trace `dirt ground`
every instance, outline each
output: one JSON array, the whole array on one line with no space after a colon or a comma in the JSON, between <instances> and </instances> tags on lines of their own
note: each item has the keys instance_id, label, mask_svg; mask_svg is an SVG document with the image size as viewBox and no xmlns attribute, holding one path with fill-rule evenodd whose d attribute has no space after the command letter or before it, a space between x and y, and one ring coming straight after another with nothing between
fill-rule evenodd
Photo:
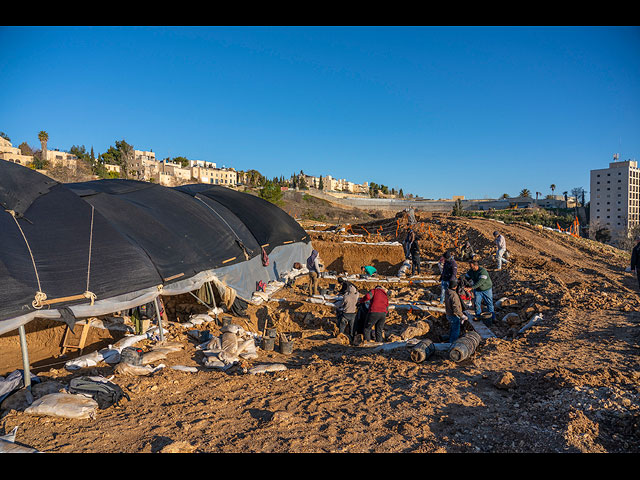
<instances>
[{"instance_id":1,"label":"dirt ground","mask_svg":"<svg viewBox=\"0 0 640 480\"><path fill-rule=\"evenodd\" d=\"M68 372L59 356L64 327L55 322L37 322L27 325L29 351L34 371L43 382L67 384L73 376L97 374L113 378L131 397L117 406L98 411L94 419L83 420L31 415L14 408L1 411L0 435L19 426L16 441L48 453L136 453L361 452L474 453L640 452L640 300L636 278L624 272L629 254L597 243L524 224L504 224L481 218L461 218L438 214L418 215L425 276L438 273L426 262L438 260L443 251L469 239L494 282L494 300L506 298L491 329L497 337L484 339L470 359L454 363L445 351L437 351L423 363L412 362L407 348L381 350L369 345L356 347L343 344L335 334L333 308L305 301L306 278L299 277L292 288L283 288L273 296L287 300L249 306L248 318L234 317L233 322L252 332L262 332L268 316L280 331L295 337L292 355L257 350L260 356L249 365L283 363L287 370L254 375L203 367L203 354L178 321L205 310L188 296L165 299L169 316L167 341L180 343L185 347L160 361L168 366L149 376L120 375L109 364ZM359 230L354 225L343 234L365 233L363 237L345 237L336 229L304 222L328 271L359 273L360 266L373 263L383 275L395 275L404 257L400 246L346 243L402 240L403 232L397 219L379 219ZM441 342L449 327L442 313L413 310L391 310L385 328L385 344L398 339L407 327L421 321L430 325L427 333L419 337ZM439 295L439 286L401 283L390 285L392 301L430 301ZM0 376L22 367L17 334L0 336ZM495 270L492 231L504 232L512 262L500 272ZM124 334L92 328L85 353L113 343ZM538 313L543 320L521 333L517 331ZM189 373L168 368L177 365L197 366L197 372ZM213 335L219 334L218 324L206 324ZM469 264L459 261L459 272L465 272ZM336 280L320 279L322 289ZM363 294L372 284L357 284Z\"/></svg>"}]
</instances>

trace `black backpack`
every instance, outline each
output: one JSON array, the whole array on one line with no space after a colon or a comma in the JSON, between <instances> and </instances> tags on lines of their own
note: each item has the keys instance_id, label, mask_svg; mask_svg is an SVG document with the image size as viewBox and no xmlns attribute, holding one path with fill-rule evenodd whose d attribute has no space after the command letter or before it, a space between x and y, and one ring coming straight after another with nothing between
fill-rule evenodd
<instances>
[{"instance_id":1,"label":"black backpack","mask_svg":"<svg viewBox=\"0 0 640 480\"><path fill-rule=\"evenodd\" d=\"M124 397L130 401L128 394L121 389L118 385L108 381L93 380L91 377L83 376L72 379L69 386L69 392L73 394L82 394L90 396L98 403L99 409L104 409L114 405L119 405L120 400Z\"/></svg>"}]
</instances>

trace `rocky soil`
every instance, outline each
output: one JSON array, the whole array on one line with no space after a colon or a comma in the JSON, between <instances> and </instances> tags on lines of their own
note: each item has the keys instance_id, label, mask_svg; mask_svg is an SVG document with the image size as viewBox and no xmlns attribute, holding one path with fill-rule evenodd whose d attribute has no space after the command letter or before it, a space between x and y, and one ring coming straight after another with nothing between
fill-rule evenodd
<instances>
[{"instance_id":1,"label":"rocky soil","mask_svg":"<svg viewBox=\"0 0 640 480\"><path fill-rule=\"evenodd\" d=\"M287 370L251 375L241 368L225 371L203 367L203 353L180 321L207 310L188 296L165 298L169 318L167 340L183 346L160 361L167 366L148 376L125 375L106 363L72 372L63 367L67 358L58 358L64 327L58 323L38 321L27 326L31 363L42 384L64 387L76 375L110 376L131 397L119 405L97 411L94 419L75 419L27 414L17 400L1 404L0 435L18 428L16 442L49 453L343 452L434 452L640 453L640 300L636 278L624 272L629 254L597 243L525 224L503 224L487 219L424 214L418 216L425 276L438 275L430 262L469 239L494 281L494 300L504 298L492 331L497 336L483 340L474 354L462 362L453 362L444 349L420 364L411 360L408 348L382 349L375 345L349 346L336 337L333 307L307 302L305 277L299 277L293 287L281 289L273 296L282 300L249 306L248 318L232 317L246 331L262 334L267 318L295 339L292 355L258 349L258 358L241 365L284 364ZM400 246L376 243L402 240L404 218L386 218L344 230L305 223L329 271L359 273L360 265L374 264L382 275L396 275L404 256ZM416 310L392 310L385 329L385 346L402 339L409 326L426 325L419 337L438 343L449 330L443 314ZM432 302L439 294L439 286L416 283L389 284L392 302ZM16 333L0 336L0 376L21 367L19 340ZM502 272L494 269L492 231L504 233L513 260ZM122 339L123 332L91 328L86 353ZM518 331L538 313L543 319L522 333ZM202 327L218 336L221 326L215 322ZM194 373L169 368L178 365L197 367ZM336 280L320 279L320 288L328 288ZM361 294L376 283L358 283ZM459 272L465 272L469 265L459 261ZM155 345L151 340L141 343L145 350Z\"/></svg>"}]
</instances>

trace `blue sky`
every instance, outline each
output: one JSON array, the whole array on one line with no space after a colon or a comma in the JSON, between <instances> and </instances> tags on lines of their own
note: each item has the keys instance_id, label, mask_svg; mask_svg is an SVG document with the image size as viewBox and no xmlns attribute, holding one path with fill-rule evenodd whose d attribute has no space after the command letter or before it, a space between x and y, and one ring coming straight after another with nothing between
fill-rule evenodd
<instances>
[{"instance_id":1,"label":"blue sky","mask_svg":"<svg viewBox=\"0 0 640 480\"><path fill-rule=\"evenodd\" d=\"M270 177L300 172L344 178L357 182L372 181L429 198L515 196L524 188L547 195L553 182L557 193L579 186L589 190L589 169L606 167L616 152L623 159L640 159L640 27L20 27L0 27L0 127L17 147L22 141L39 148L38 131L49 132L49 147L67 150L79 144L100 154L122 138L139 150L153 150L158 158L181 156L212 161L239 169L256 169Z\"/></svg>"}]
</instances>

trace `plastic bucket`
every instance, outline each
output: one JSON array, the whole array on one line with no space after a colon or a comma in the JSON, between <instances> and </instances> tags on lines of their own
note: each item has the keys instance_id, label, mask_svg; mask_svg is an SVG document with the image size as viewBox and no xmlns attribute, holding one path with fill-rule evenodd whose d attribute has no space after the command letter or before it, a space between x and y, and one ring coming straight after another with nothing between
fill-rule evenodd
<instances>
[{"instance_id":1,"label":"plastic bucket","mask_svg":"<svg viewBox=\"0 0 640 480\"><path fill-rule=\"evenodd\" d=\"M274 338L276 338L277 334L277 329L274 327L270 327L266 329L266 333L267 337Z\"/></svg>"},{"instance_id":2,"label":"plastic bucket","mask_svg":"<svg viewBox=\"0 0 640 480\"><path fill-rule=\"evenodd\" d=\"M263 337L262 342L262 349L265 351L273 351L275 346L275 339L271 337Z\"/></svg>"},{"instance_id":3,"label":"plastic bucket","mask_svg":"<svg viewBox=\"0 0 640 480\"><path fill-rule=\"evenodd\" d=\"M287 355L291 354L293 351L293 340L287 341L283 341L282 339L279 343L280 351L280 353Z\"/></svg>"}]
</instances>

